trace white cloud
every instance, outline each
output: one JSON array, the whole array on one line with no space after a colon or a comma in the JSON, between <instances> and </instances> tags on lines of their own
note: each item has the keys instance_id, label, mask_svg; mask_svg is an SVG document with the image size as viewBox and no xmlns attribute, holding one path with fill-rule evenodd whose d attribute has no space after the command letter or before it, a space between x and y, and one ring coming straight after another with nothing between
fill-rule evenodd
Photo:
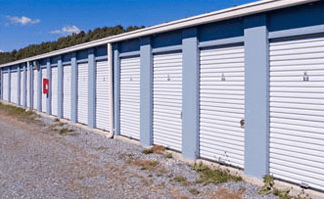
<instances>
[{"instance_id":1,"label":"white cloud","mask_svg":"<svg viewBox=\"0 0 324 199\"><path fill-rule=\"evenodd\" d=\"M5 17L13 24L18 24L18 23L22 25L32 24L36 24L41 22L39 21L41 20L37 19L32 20L32 19L25 16L20 17L16 16L11 16L9 15Z\"/></svg>"},{"instance_id":2,"label":"white cloud","mask_svg":"<svg viewBox=\"0 0 324 199\"><path fill-rule=\"evenodd\" d=\"M0 49L0 53L4 52L4 51Z\"/></svg>"},{"instance_id":3,"label":"white cloud","mask_svg":"<svg viewBox=\"0 0 324 199\"><path fill-rule=\"evenodd\" d=\"M54 30L49 33L56 34L69 34L76 33L80 33L80 29L74 25L72 26L66 26L64 27L60 30Z\"/></svg>"}]
</instances>

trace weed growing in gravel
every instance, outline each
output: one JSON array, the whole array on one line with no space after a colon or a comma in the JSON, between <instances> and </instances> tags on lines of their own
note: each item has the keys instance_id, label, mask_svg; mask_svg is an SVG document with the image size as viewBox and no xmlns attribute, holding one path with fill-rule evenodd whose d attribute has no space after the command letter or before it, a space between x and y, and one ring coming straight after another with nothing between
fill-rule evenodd
<instances>
[{"instance_id":1,"label":"weed growing in gravel","mask_svg":"<svg viewBox=\"0 0 324 199\"><path fill-rule=\"evenodd\" d=\"M194 195L198 195L200 192L196 189L190 189L189 192Z\"/></svg>"},{"instance_id":2,"label":"weed growing in gravel","mask_svg":"<svg viewBox=\"0 0 324 199\"><path fill-rule=\"evenodd\" d=\"M168 158L172 158L172 156L173 158L172 153L169 153L165 156Z\"/></svg>"},{"instance_id":3,"label":"weed growing in gravel","mask_svg":"<svg viewBox=\"0 0 324 199\"><path fill-rule=\"evenodd\" d=\"M217 184L220 183L224 183L230 180L234 180L236 182L241 181L242 179L241 177L230 175L228 171L220 170L222 169L217 169L213 170L209 168L201 163L199 164L195 163L192 168L200 173L200 179L197 180L197 183L201 183L205 185L211 183Z\"/></svg>"},{"instance_id":4,"label":"weed growing in gravel","mask_svg":"<svg viewBox=\"0 0 324 199\"><path fill-rule=\"evenodd\" d=\"M75 130L71 129L64 128L60 130L59 133L61 135L63 135L69 132L73 132Z\"/></svg>"},{"instance_id":5,"label":"weed growing in gravel","mask_svg":"<svg viewBox=\"0 0 324 199\"><path fill-rule=\"evenodd\" d=\"M174 178L175 181L180 183L185 186L187 186L191 184L183 177L179 176Z\"/></svg>"},{"instance_id":6,"label":"weed growing in gravel","mask_svg":"<svg viewBox=\"0 0 324 199\"><path fill-rule=\"evenodd\" d=\"M145 155L146 153L146 155L154 152L153 149L146 149L142 151Z\"/></svg>"},{"instance_id":7,"label":"weed growing in gravel","mask_svg":"<svg viewBox=\"0 0 324 199\"><path fill-rule=\"evenodd\" d=\"M61 121L57 118L53 121L57 122Z\"/></svg>"},{"instance_id":8,"label":"weed growing in gravel","mask_svg":"<svg viewBox=\"0 0 324 199\"><path fill-rule=\"evenodd\" d=\"M307 199L309 198L299 196L297 197L293 197L289 195L290 190L281 190L274 188L274 181L273 176L269 175L265 175L264 178L263 182L265 183L263 187L257 191L257 193L262 194L268 194L272 193L276 196L277 196L281 199L290 199L294 198L299 199Z\"/></svg>"}]
</instances>

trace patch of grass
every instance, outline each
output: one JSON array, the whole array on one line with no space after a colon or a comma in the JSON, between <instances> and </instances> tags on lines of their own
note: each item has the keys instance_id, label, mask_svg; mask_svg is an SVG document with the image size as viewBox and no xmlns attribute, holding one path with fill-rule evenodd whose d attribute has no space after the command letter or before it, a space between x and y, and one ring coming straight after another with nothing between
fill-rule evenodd
<instances>
[{"instance_id":1,"label":"patch of grass","mask_svg":"<svg viewBox=\"0 0 324 199\"><path fill-rule=\"evenodd\" d=\"M172 153L169 153L165 156L168 158L173 158Z\"/></svg>"},{"instance_id":2,"label":"patch of grass","mask_svg":"<svg viewBox=\"0 0 324 199\"><path fill-rule=\"evenodd\" d=\"M151 173L148 177L153 177Z\"/></svg>"},{"instance_id":3,"label":"patch of grass","mask_svg":"<svg viewBox=\"0 0 324 199\"><path fill-rule=\"evenodd\" d=\"M147 155L148 154L150 154L154 152L153 149L146 149L141 152Z\"/></svg>"},{"instance_id":4,"label":"patch of grass","mask_svg":"<svg viewBox=\"0 0 324 199\"><path fill-rule=\"evenodd\" d=\"M141 166L141 170L145 170L149 169L151 170L155 168L159 163L158 161L142 160L136 160L134 161L129 161L129 164L140 166Z\"/></svg>"},{"instance_id":5,"label":"patch of grass","mask_svg":"<svg viewBox=\"0 0 324 199\"><path fill-rule=\"evenodd\" d=\"M10 105L5 105L1 103L0 104L0 109L4 110L8 112L8 115L15 117L21 118L24 119L28 119L32 118L30 116L34 114L32 110L27 111L23 108L18 107Z\"/></svg>"},{"instance_id":6,"label":"patch of grass","mask_svg":"<svg viewBox=\"0 0 324 199\"><path fill-rule=\"evenodd\" d=\"M54 121L56 122L58 122L61 121L57 118L56 117Z\"/></svg>"},{"instance_id":7,"label":"patch of grass","mask_svg":"<svg viewBox=\"0 0 324 199\"><path fill-rule=\"evenodd\" d=\"M190 189L189 192L194 195L198 195L200 192L196 189Z\"/></svg>"},{"instance_id":8,"label":"patch of grass","mask_svg":"<svg viewBox=\"0 0 324 199\"><path fill-rule=\"evenodd\" d=\"M241 181L242 179L241 177L230 175L229 172L224 170L218 169L213 170L209 168L201 163L199 164L195 163L192 168L200 173L200 179L197 180L197 183L201 183L205 185L211 183L217 184L222 183L224 183L230 180L234 180L236 182Z\"/></svg>"},{"instance_id":9,"label":"patch of grass","mask_svg":"<svg viewBox=\"0 0 324 199\"><path fill-rule=\"evenodd\" d=\"M148 154L154 153L159 154L164 154L165 149L166 150L164 146L158 145L154 145L154 146L148 149L143 150L142 152L147 155Z\"/></svg>"},{"instance_id":10,"label":"patch of grass","mask_svg":"<svg viewBox=\"0 0 324 199\"><path fill-rule=\"evenodd\" d=\"M180 183L185 186L191 185L190 184L184 177L180 176L174 178L175 181Z\"/></svg>"},{"instance_id":11,"label":"patch of grass","mask_svg":"<svg viewBox=\"0 0 324 199\"><path fill-rule=\"evenodd\" d=\"M75 130L71 129L64 128L60 130L59 133L61 135L63 135L69 132L73 132Z\"/></svg>"}]
</instances>

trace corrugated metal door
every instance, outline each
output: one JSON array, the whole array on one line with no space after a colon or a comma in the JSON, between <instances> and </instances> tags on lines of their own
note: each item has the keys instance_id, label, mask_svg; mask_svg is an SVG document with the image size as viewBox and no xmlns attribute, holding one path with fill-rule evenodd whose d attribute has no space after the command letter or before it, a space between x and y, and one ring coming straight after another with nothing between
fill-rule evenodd
<instances>
[{"instance_id":1,"label":"corrugated metal door","mask_svg":"<svg viewBox=\"0 0 324 199\"><path fill-rule=\"evenodd\" d=\"M32 72L34 73L33 76L33 109L37 110L37 103L38 99L37 101L38 95L38 72L39 71L35 70Z\"/></svg>"},{"instance_id":2,"label":"corrugated metal door","mask_svg":"<svg viewBox=\"0 0 324 199\"><path fill-rule=\"evenodd\" d=\"M48 78L47 75L47 68L43 68L42 71L42 80L41 84L42 90L42 112L46 112L47 102L47 94L44 94L43 91L43 80L44 78Z\"/></svg>"},{"instance_id":3,"label":"corrugated metal door","mask_svg":"<svg viewBox=\"0 0 324 199\"><path fill-rule=\"evenodd\" d=\"M244 71L244 48L241 44L240 46L230 46L206 49L200 50L200 157L243 168L244 166L244 130L241 126L241 120L244 119L245 94Z\"/></svg>"},{"instance_id":4,"label":"corrugated metal door","mask_svg":"<svg viewBox=\"0 0 324 199\"><path fill-rule=\"evenodd\" d=\"M25 94L23 90L24 86L24 79L23 75L24 77L24 73L25 72L21 71L20 76L20 105L23 105L23 96L27 94L26 93Z\"/></svg>"},{"instance_id":5,"label":"corrugated metal door","mask_svg":"<svg viewBox=\"0 0 324 199\"><path fill-rule=\"evenodd\" d=\"M18 90L18 72L12 72L11 75L11 102L17 104L18 104L18 98L17 94Z\"/></svg>"},{"instance_id":6,"label":"corrugated metal door","mask_svg":"<svg viewBox=\"0 0 324 199\"><path fill-rule=\"evenodd\" d=\"M51 109L52 115L53 115L57 116L58 114L58 69L57 67L53 67L52 70L52 81L51 88L52 86L51 90L52 94L51 97L52 95L51 105L52 111Z\"/></svg>"},{"instance_id":7,"label":"corrugated metal door","mask_svg":"<svg viewBox=\"0 0 324 199\"><path fill-rule=\"evenodd\" d=\"M27 102L27 107L31 107L30 102L30 75L29 68L27 68L27 100L26 98Z\"/></svg>"},{"instance_id":8,"label":"corrugated metal door","mask_svg":"<svg viewBox=\"0 0 324 199\"><path fill-rule=\"evenodd\" d=\"M78 67L78 87L77 114L77 120L79 123L88 124L88 63L84 63L86 64L79 64Z\"/></svg>"},{"instance_id":9,"label":"corrugated metal door","mask_svg":"<svg viewBox=\"0 0 324 199\"><path fill-rule=\"evenodd\" d=\"M120 134L131 138L140 139L140 57L135 57L133 58L122 58L120 62Z\"/></svg>"},{"instance_id":10,"label":"corrugated metal door","mask_svg":"<svg viewBox=\"0 0 324 199\"><path fill-rule=\"evenodd\" d=\"M63 67L63 117L67 119L71 120L71 65L68 65Z\"/></svg>"},{"instance_id":11,"label":"corrugated metal door","mask_svg":"<svg viewBox=\"0 0 324 199\"><path fill-rule=\"evenodd\" d=\"M288 40L274 41L270 43L270 172L274 177L300 184L307 184L311 187L324 190L324 86L324 36L320 37L306 38L295 40Z\"/></svg>"},{"instance_id":12,"label":"corrugated metal door","mask_svg":"<svg viewBox=\"0 0 324 199\"><path fill-rule=\"evenodd\" d=\"M3 100L8 101L9 94L9 90L8 86L9 87L8 83L9 75L8 73L4 73L3 76Z\"/></svg>"},{"instance_id":13,"label":"corrugated metal door","mask_svg":"<svg viewBox=\"0 0 324 199\"><path fill-rule=\"evenodd\" d=\"M107 61L103 61L101 62L97 62L96 73L96 127L101 129L108 130L110 129L110 122L109 117L110 119L109 92L109 78L108 67L108 63Z\"/></svg>"},{"instance_id":14,"label":"corrugated metal door","mask_svg":"<svg viewBox=\"0 0 324 199\"><path fill-rule=\"evenodd\" d=\"M182 77L182 54L180 51L179 53L175 53L154 55L153 60L154 69L153 76L153 140L154 144L161 145L181 152L182 146Z\"/></svg>"}]
</instances>

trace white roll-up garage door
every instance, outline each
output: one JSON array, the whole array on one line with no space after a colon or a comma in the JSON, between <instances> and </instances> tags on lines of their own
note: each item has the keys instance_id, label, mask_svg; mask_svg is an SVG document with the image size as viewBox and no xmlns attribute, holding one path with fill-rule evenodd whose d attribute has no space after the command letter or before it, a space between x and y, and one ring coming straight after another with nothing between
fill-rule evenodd
<instances>
[{"instance_id":1,"label":"white roll-up garage door","mask_svg":"<svg viewBox=\"0 0 324 199\"><path fill-rule=\"evenodd\" d=\"M120 62L120 134L131 138L140 139L140 57L135 57L133 58L122 58Z\"/></svg>"},{"instance_id":2,"label":"white roll-up garage door","mask_svg":"<svg viewBox=\"0 0 324 199\"><path fill-rule=\"evenodd\" d=\"M8 96L9 91L9 87L8 83L9 75L8 73L4 73L3 76L3 100L8 101L8 100L9 94Z\"/></svg>"},{"instance_id":3,"label":"white roll-up garage door","mask_svg":"<svg viewBox=\"0 0 324 199\"><path fill-rule=\"evenodd\" d=\"M33 109L37 110L38 106L37 108L38 89L38 72L39 71L35 70L33 72Z\"/></svg>"},{"instance_id":4,"label":"white roll-up garage door","mask_svg":"<svg viewBox=\"0 0 324 199\"><path fill-rule=\"evenodd\" d=\"M47 68L43 68L42 70L41 68L42 74L42 80L41 84L42 90L42 112L46 112L47 102L47 94L44 94L43 89L43 80L44 78L48 78L47 75Z\"/></svg>"},{"instance_id":5,"label":"white roll-up garage door","mask_svg":"<svg viewBox=\"0 0 324 199\"><path fill-rule=\"evenodd\" d=\"M18 98L17 94L18 90L18 72L12 72L11 75L11 102L17 104L18 104Z\"/></svg>"},{"instance_id":6,"label":"white roll-up garage door","mask_svg":"<svg viewBox=\"0 0 324 199\"><path fill-rule=\"evenodd\" d=\"M58 116L58 69L57 67L53 67L52 70L52 78L51 91L52 95L51 104L51 111L52 115Z\"/></svg>"},{"instance_id":7,"label":"white roll-up garage door","mask_svg":"<svg viewBox=\"0 0 324 199\"><path fill-rule=\"evenodd\" d=\"M27 100L26 98L27 102L27 107L31 107L30 102L30 75L29 68L27 68Z\"/></svg>"},{"instance_id":8,"label":"white roll-up garage door","mask_svg":"<svg viewBox=\"0 0 324 199\"><path fill-rule=\"evenodd\" d=\"M244 119L245 94L244 73L244 48L241 44L240 46L231 46L207 49L202 49L200 53L200 157L243 168L244 166L244 130L241 126L241 120Z\"/></svg>"},{"instance_id":9,"label":"white roll-up garage door","mask_svg":"<svg viewBox=\"0 0 324 199\"><path fill-rule=\"evenodd\" d=\"M110 116L109 89L109 80L108 63L107 61L103 61L101 62L97 62L96 71L96 127L100 129L109 130L110 128L110 119L109 121Z\"/></svg>"},{"instance_id":10,"label":"white roll-up garage door","mask_svg":"<svg viewBox=\"0 0 324 199\"><path fill-rule=\"evenodd\" d=\"M23 90L24 88L24 73L25 72L21 71L20 76L20 105L23 105L23 96L27 94L26 93L25 94Z\"/></svg>"},{"instance_id":11,"label":"white roll-up garage door","mask_svg":"<svg viewBox=\"0 0 324 199\"><path fill-rule=\"evenodd\" d=\"M63 116L66 120L67 119L71 120L71 65L68 65L63 67Z\"/></svg>"},{"instance_id":12,"label":"white roll-up garage door","mask_svg":"<svg viewBox=\"0 0 324 199\"><path fill-rule=\"evenodd\" d=\"M306 38L303 39L274 41L270 43L270 172L274 177L292 182L319 189L324 190L324 36L320 37Z\"/></svg>"},{"instance_id":13,"label":"white roll-up garage door","mask_svg":"<svg viewBox=\"0 0 324 199\"><path fill-rule=\"evenodd\" d=\"M154 71L153 74L153 140L154 144L161 145L174 150L181 151L182 147L182 53L181 52L177 53L170 53L166 54L154 55L153 60Z\"/></svg>"},{"instance_id":14,"label":"white roll-up garage door","mask_svg":"<svg viewBox=\"0 0 324 199\"><path fill-rule=\"evenodd\" d=\"M88 124L88 63L84 63L86 64L79 64L78 67L78 86L77 113L77 120L79 123Z\"/></svg>"}]
</instances>

